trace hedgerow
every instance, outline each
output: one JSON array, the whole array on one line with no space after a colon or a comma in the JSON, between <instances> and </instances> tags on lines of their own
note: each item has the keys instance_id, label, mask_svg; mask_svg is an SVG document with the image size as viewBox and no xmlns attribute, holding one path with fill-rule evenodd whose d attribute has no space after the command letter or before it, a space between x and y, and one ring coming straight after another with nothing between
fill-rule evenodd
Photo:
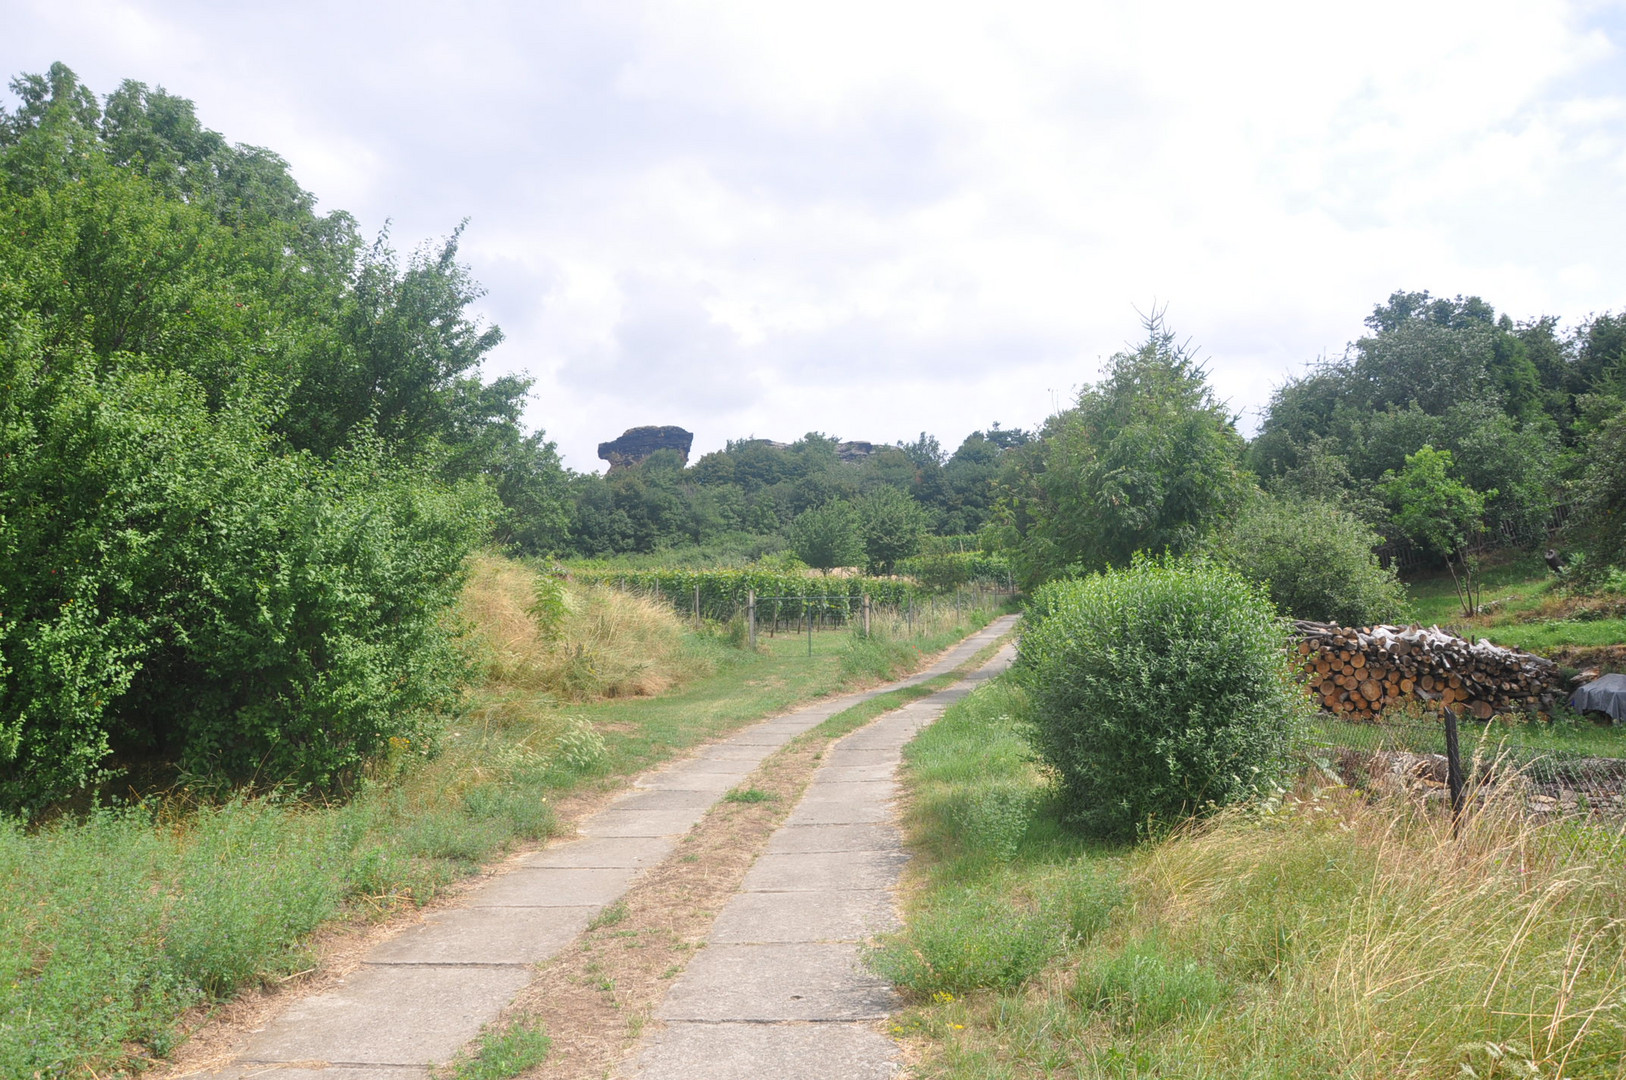
<instances>
[{"instance_id":1,"label":"hedgerow","mask_svg":"<svg viewBox=\"0 0 1626 1080\"><path fill-rule=\"evenodd\" d=\"M383 446L363 441L329 461L281 449L252 403L211 410L201 386L185 373L128 371L98 376L92 359L57 356L50 364L26 338L13 338L0 363L0 585L0 807L35 808L97 780L113 751L162 757L197 775L328 786L396 737L420 743L432 734L432 715L452 702L465 674L446 611L458 594L465 558L489 525L489 503L482 487L446 485L390 463Z\"/></svg>"},{"instance_id":2,"label":"hedgerow","mask_svg":"<svg viewBox=\"0 0 1626 1080\"><path fill-rule=\"evenodd\" d=\"M692 612L698 586L701 617L725 622L745 613L749 594L754 591L758 599L758 620L801 619L808 613L842 621L858 612L866 595L875 606L901 607L918 594L912 583L895 579L830 576L807 576L757 568L706 570L647 570L641 571L582 569L571 571L575 578L659 595L681 611Z\"/></svg>"},{"instance_id":3,"label":"hedgerow","mask_svg":"<svg viewBox=\"0 0 1626 1080\"><path fill-rule=\"evenodd\" d=\"M1009 560L1004 555L977 551L966 551L919 555L899 560L896 565L896 573L914 579L921 587L934 591L947 591L964 584L982 582L1003 586L1010 581L1012 572Z\"/></svg>"}]
</instances>

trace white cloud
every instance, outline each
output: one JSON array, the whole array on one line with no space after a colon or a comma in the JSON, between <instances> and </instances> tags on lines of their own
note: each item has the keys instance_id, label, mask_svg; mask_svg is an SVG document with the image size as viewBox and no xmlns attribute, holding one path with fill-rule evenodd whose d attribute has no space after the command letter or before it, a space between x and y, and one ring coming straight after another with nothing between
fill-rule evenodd
<instances>
[{"instance_id":1,"label":"white cloud","mask_svg":"<svg viewBox=\"0 0 1626 1080\"><path fill-rule=\"evenodd\" d=\"M36 70L61 57L103 91L127 74L193 97L211 126L282 152L327 205L353 209L370 228L392 216L404 244L473 216L464 251L492 292L485 307L509 332L495 365L530 369L540 380L532 419L558 438L572 466L593 467L594 445L633 423L679 423L697 431L697 452L746 434L791 438L811 428L888 441L932 429L948 444L987 422L1033 423L1138 332L1136 309L1168 301L1171 321L1209 354L1214 385L1239 409L1256 409L1288 372L1358 335L1364 314L1396 287L1479 293L1513 315L1580 315L1626 302L1619 248L1626 217L1618 186L1626 165L1626 81L1619 76L1620 4L1383 2L1338 7L1282 3L732 3L383 5L302 3L274 8L74 0L26 8L0 49L9 70Z\"/></svg>"}]
</instances>

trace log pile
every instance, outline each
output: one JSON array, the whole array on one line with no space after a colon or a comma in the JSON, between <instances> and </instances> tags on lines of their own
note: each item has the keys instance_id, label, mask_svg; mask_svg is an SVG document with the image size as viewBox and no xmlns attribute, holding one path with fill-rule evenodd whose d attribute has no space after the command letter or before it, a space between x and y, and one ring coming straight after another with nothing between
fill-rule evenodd
<instances>
[{"instance_id":1,"label":"log pile","mask_svg":"<svg viewBox=\"0 0 1626 1080\"><path fill-rule=\"evenodd\" d=\"M1378 626L1355 628L1299 620L1293 624L1302 638L1297 651L1307 685L1324 709L1355 719L1373 719L1386 708L1412 699L1448 706L1482 720L1503 712L1547 712L1564 693L1557 665L1545 658L1481 641L1475 643L1436 628Z\"/></svg>"}]
</instances>

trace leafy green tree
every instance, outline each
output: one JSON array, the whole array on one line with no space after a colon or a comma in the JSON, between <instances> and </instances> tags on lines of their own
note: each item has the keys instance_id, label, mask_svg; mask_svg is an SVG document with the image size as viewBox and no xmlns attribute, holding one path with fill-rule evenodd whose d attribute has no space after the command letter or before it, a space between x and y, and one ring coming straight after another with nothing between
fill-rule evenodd
<instances>
[{"instance_id":1,"label":"leafy green tree","mask_svg":"<svg viewBox=\"0 0 1626 1080\"><path fill-rule=\"evenodd\" d=\"M1013 458L1006 494L1006 536L1029 585L1054 577L1071 564L1090 569L1127 565L1136 552L1177 553L1188 551L1210 530L1227 519L1251 489L1241 466L1242 441L1228 412L1212 394L1202 365L1156 315L1146 320L1147 339L1138 349L1115 355L1102 382L1083 390L1074 409L1051 419L1037 443Z\"/></svg>"},{"instance_id":2,"label":"leafy green tree","mask_svg":"<svg viewBox=\"0 0 1626 1080\"><path fill-rule=\"evenodd\" d=\"M1584 445L1586 462L1576 486L1575 503L1565 529L1566 538L1585 554L1584 571L1586 578L1599 578L1608 569L1626 567L1626 407L1617 399L1595 396L1584 403L1592 410L1591 429Z\"/></svg>"},{"instance_id":3,"label":"leafy green tree","mask_svg":"<svg viewBox=\"0 0 1626 1080\"><path fill-rule=\"evenodd\" d=\"M337 786L392 737L426 745L467 674L447 615L468 553L501 521L500 539L522 549L549 550L561 532L563 474L551 444L518 428L523 380L480 380L476 365L497 337L467 314L478 289L455 260L456 238L402 270L377 250L362 257L347 215L320 216L274 153L231 143L197 123L190 101L128 82L102 106L63 65L12 82L22 105L0 115L0 566L0 805L32 808L96 779L112 750L157 754L200 774Z\"/></svg>"},{"instance_id":4,"label":"leafy green tree","mask_svg":"<svg viewBox=\"0 0 1626 1080\"><path fill-rule=\"evenodd\" d=\"M1443 556L1451 572L1465 617L1473 615L1479 606L1481 587L1473 548L1482 532L1486 501L1498 494L1495 490L1479 493L1453 476L1454 464L1451 452L1426 445L1414 454L1408 455L1403 472L1387 472L1380 489L1392 508L1392 520L1401 533L1422 547Z\"/></svg>"},{"instance_id":5,"label":"leafy green tree","mask_svg":"<svg viewBox=\"0 0 1626 1080\"><path fill-rule=\"evenodd\" d=\"M1375 552L1383 539L1357 517L1334 503L1294 497L1281 498L1263 494L1251 501L1229 526L1209 538L1203 549L1211 558L1264 587L1279 610L1293 617L1356 626L1398 620L1405 610L1405 589L1392 569L1381 566Z\"/></svg>"},{"instance_id":6,"label":"leafy green tree","mask_svg":"<svg viewBox=\"0 0 1626 1080\"><path fill-rule=\"evenodd\" d=\"M866 564L871 573L892 574L898 561L918 553L927 522L925 511L909 496L896 488L881 487L859 498L854 506L858 522Z\"/></svg>"},{"instance_id":7,"label":"leafy green tree","mask_svg":"<svg viewBox=\"0 0 1626 1080\"><path fill-rule=\"evenodd\" d=\"M791 550L807 565L827 573L830 569L856 565L863 561L865 554L859 519L850 503L839 500L801 512L792 523L790 529Z\"/></svg>"}]
</instances>

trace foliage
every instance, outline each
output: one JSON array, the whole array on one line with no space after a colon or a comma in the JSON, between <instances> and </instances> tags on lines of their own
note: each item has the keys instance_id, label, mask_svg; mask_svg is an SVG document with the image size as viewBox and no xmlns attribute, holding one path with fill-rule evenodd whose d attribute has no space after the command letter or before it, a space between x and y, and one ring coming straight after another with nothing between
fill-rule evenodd
<instances>
[{"instance_id":1,"label":"foliage","mask_svg":"<svg viewBox=\"0 0 1626 1080\"><path fill-rule=\"evenodd\" d=\"M1039 441L1015 455L1006 483L1004 540L1025 584L1041 584L1074 563L1090 570L1126 565L1137 552L1178 554L1189 550L1238 506L1248 489L1239 465L1243 445L1230 416L1208 388L1205 369L1156 314L1146 320L1147 339L1138 349L1113 356L1103 381L1082 391L1074 409L1051 418Z\"/></svg>"},{"instance_id":2,"label":"foliage","mask_svg":"<svg viewBox=\"0 0 1626 1080\"><path fill-rule=\"evenodd\" d=\"M522 1020L508 1024L500 1030L483 1031L472 1053L461 1055L453 1064L451 1080L510 1080L541 1064L551 1050L551 1040L539 1024Z\"/></svg>"},{"instance_id":3,"label":"foliage","mask_svg":"<svg viewBox=\"0 0 1626 1080\"><path fill-rule=\"evenodd\" d=\"M1444 556L1456 582L1464 616L1471 616L1478 609L1481 588L1476 557L1470 552L1483 528L1485 504L1497 491L1477 492L1451 475L1454 463L1450 451L1438 451L1426 444L1414 454L1407 455L1403 472L1386 471L1380 491L1393 508L1392 520L1401 533L1423 547Z\"/></svg>"},{"instance_id":4,"label":"foliage","mask_svg":"<svg viewBox=\"0 0 1626 1080\"><path fill-rule=\"evenodd\" d=\"M895 569L900 574L914 579L922 588L934 592L944 592L972 582L984 582L1003 587L1009 582L1011 575L1010 561L1005 556L976 551L925 554L899 560Z\"/></svg>"},{"instance_id":5,"label":"foliage","mask_svg":"<svg viewBox=\"0 0 1626 1080\"><path fill-rule=\"evenodd\" d=\"M1206 553L1247 579L1262 584L1279 611L1292 617L1355 626L1397 621L1406 609L1406 590L1393 571L1381 566L1374 551L1383 539L1346 511L1324 502L1261 495L1249 504L1227 528L1210 539L1204 546Z\"/></svg>"},{"instance_id":6,"label":"foliage","mask_svg":"<svg viewBox=\"0 0 1626 1080\"><path fill-rule=\"evenodd\" d=\"M1489 526L1517 544L1543 541L1575 458L1571 448L1580 438L1578 397L1607 368L1588 341L1608 341L1611 318L1602 316L1561 339L1555 319L1543 318L1518 327L1478 297L1435 298L1426 293L1396 292L1366 320L1371 333L1353 343L1342 359L1320 362L1276 390L1248 454L1269 489L1341 503L1380 528L1387 520L1368 511L1384 473L1403 470L1405 457L1426 445L1451 452L1464 483L1489 493L1484 515Z\"/></svg>"},{"instance_id":7,"label":"foliage","mask_svg":"<svg viewBox=\"0 0 1626 1080\"><path fill-rule=\"evenodd\" d=\"M859 498L854 506L866 565L871 573L886 575L892 573L899 561L917 553L926 527L926 514L919 504L902 491L891 487L881 487Z\"/></svg>"},{"instance_id":8,"label":"foliage","mask_svg":"<svg viewBox=\"0 0 1626 1080\"><path fill-rule=\"evenodd\" d=\"M577 579L660 596L682 613L692 612L696 587L700 590L701 615L708 620L729 621L744 611L750 591L758 595L758 620L800 619L809 611L842 621L852 618L860 609L864 595L876 606L900 607L916 594L910 583L895 580L854 577L814 576L757 568L712 571L666 570L633 571L584 569L573 572Z\"/></svg>"},{"instance_id":9,"label":"foliage","mask_svg":"<svg viewBox=\"0 0 1626 1080\"><path fill-rule=\"evenodd\" d=\"M94 779L110 748L158 753L197 773L325 785L339 779L394 738L430 739L433 714L449 706L462 680L462 665L443 615L456 596L464 557L479 537L486 509L480 488L451 487L388 463L379 444L361 444L328 462L279 452L252 405L211 412L201 387L183 373L116 373L97 378L88 358L47 365L37 348L15 338L1 362L6 392L0 403L0 545L13 572L0 579L9 672L0 701L0 794L9 805L39 805Z\"/></svg>"},{"instance_id":10,"label":"foliage","mask_svg":"<svg viewBox=\"0 0 1626 1080\"><path fill-rule=\"evenodd\" d=\"M946 459L935 437L924 433L913 443L893 447L864 445L843 457L839 439L813 431L789 445L756 438L730 442L724 450L707 453L687 469L673 456L658 453L634 466L617 468L604 475L580 475L571 479L572 519L568 544L577 553L597 558L635 553L673 553L696 546L715 549L734 538L751 537L757 556L789 541L797 516L839 501L853 504L867 532L866 558L844 549L842 566L865 562L881 568L910 551L915 537L933 531L958 535L979 528L987 521L994 499L994 480L1009 452L1027 442L1027 433L993 426L985 432L974 432Z\"/></svg>"},{"instance_id":11,"label":"foliage","mask_svg":"<svg viewBox=\"0 0 1626 1080\"><path fill-rule=\"evenodd\" d=\"M1259 794L1283 778L1287 755L1309 705L1292 679L1283 651L1285 634L1261 588L1212 563L1141 559L1127 569L1051 584L1041 591L1045 616L1023 629L1019 664L1031 698L1035 747L1056 773L1067 815L1090 833L1120 838Z\"/></svg>"},{"instance_id":12,"label":"foliage","mask_svg":"<svg viewBox=\"0 0 1626 1080\"><path fill-rule=\"evenodd\" d=\"M1591 577L1600 578L1611 569L1626 567L1626 411L1617 400L1602 399L1593 406L1600 418L1586 440L1586 463L1577 488L1577 496L1566 535L1586 556L1585 564Z\"/></svg>"},{"instance_id":13,"label":"foliage","mask_svg":"<svg viewBox=\"0 0 1626 1080\"><path fill-rule=\"evenodd\" d=\"M153 758L208 779L334 785L397 739L426 744L465 676L447 612L457 593L465 556L497 522L499 542L534 551L557 547L564 534L563 472L550 443L517 427L524 380L481 381L477 366L500 336L469 313L480 292L456 258L458 235L398 266L384 239L364 252L346 214L318 215L279 157L259 148L235 146L199 125L190 101L129 81L100 104L64 65L12 82L21 105L0 115L0 549L11 572L0 581L0 804L35 807L95 780L113 750L127 760Z\"/></svg>"},{"instance_id":14,"label":"foliage","mask_svg":"<svg viewBox=\"0 0 1626 1080\"><path fill-rule=\"evenodd\" d=\"M799 558L810 567L825 571L835 568L859 565L864 559L864 540L860 521L851 503L841 500L835 500L824 505L806 510L791 523L789 534L792 549Z\"/></svg>"}]
</instances>

